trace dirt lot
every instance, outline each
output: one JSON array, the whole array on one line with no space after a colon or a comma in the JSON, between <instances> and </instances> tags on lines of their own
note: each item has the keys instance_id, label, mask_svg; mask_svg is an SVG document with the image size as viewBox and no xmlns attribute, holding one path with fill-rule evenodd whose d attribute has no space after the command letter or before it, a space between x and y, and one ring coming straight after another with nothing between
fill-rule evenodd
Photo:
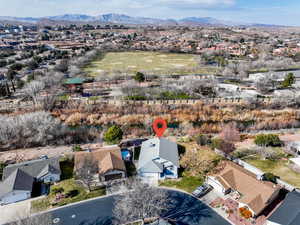
<instances>
[{"instance_id":1,"label":"dirt lot","mask_svg":"<svg viewBox=\"0 0 300 225\"><path fill-rule=\"evenodd\" d=\"M67 146L52 146L33 148L21 149L2 152L0 152L0 162L5 163L9 163L25 161L29 160L36 159L44 155L46 155L49 157L64 156L68 155L73 154L72 147L71 145ZM86 144L80 146L84 149L88 148L92 149L94 148L101 147L101 145L97 144Z\"/></svg>"}]
</instances>

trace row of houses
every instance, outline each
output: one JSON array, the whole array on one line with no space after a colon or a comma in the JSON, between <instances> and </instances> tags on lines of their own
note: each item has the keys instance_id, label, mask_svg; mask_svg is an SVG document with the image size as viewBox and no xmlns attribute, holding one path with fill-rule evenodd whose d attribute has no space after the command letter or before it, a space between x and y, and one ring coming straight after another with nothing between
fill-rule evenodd
<instances>
[{"instance_id":1,"label":"row of houses","mask_svg":"<svg viewBox=\"0 0 300 225\"><path fill-rule=\"evenodd\" d=\"M3 169L3 180L0 184L0 204L8 204L28 199L40 195L47 194L47 189L52 184L60 181L62 172L60 166L60 158L44 158L35 160L9 165ZM108 146L104 147L98 147L74 153L74 174L76 179L85 179L81 176L88 176L92 175L93 179L88 181L95 185L104 186L110 181L125 179L127 176L125 161L130 161L132 158L128 149L122 149L118 146ZM142 143L139 158L137 165L137 175L146 181L152 180L170 179L178 177L179 160L177 144L166 139L162 138L154 138L143 142ZM83 168L87 174L82 173Z\"/></svg>"}]
</instances>

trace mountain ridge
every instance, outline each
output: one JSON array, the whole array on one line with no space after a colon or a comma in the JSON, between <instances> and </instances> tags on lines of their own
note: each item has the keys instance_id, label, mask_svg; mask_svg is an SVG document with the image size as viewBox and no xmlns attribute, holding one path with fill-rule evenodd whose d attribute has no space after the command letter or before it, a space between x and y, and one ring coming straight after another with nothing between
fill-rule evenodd
<instances>
[{"instance_id":1,"label":"mountain ridge","mask_svg":"<svg viewBox=\"0 0 300 225\"><path fill-rule=\"evenodd\" d=\"M162 19L146 17L134 17L123 14L110 13L108 14L103 14L96 16L92 16L84 14L65 14L56 16L38 17L18 17L0 16L0 20L33 23L37 23L45 19L53 21L81 22L90 22L113 23L120 24L143 25L151 24L154 25L195 25L193 26L202 25L211 25L234 26L261 26L272 27L270 26L285 27L282 25L262 24L258 23L249 23L221 20L211 17L188 17L180 19Z\"/></svg>"}]
</instances>

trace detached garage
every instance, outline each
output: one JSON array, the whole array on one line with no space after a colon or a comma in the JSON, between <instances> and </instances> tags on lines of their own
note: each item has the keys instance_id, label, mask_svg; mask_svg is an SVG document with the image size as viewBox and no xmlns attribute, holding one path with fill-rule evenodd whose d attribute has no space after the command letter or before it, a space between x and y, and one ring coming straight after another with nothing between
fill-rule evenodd
<instances>
[{"instance_id":1,"label":"detached garage","mask_svg":"<svg viewBox=\"0 0 300 225\"><path fill-rule=\"evenodd\" d=\"M21 170L17 169L11 174L2 182L0 184L0 204L8 204L24 200L31 198L32 188L33 188L34 178L29 175Z\"/></svg>"}]
</instances>

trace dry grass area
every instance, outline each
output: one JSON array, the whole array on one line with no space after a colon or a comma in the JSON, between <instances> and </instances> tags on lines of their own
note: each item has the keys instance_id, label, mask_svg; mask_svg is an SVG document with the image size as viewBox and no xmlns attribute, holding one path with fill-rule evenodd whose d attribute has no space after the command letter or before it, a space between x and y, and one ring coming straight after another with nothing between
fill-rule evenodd
<instances>
[{"instance_id":1,"label":"dry grass area","mask_svg":"<svg viewBox=\"0 0 300 225\"><path fill-rule=\"evenodd\" d=\"M65 156L71 154L72 154L72 146L45 146L47 147L28 148L13 150L6 151L4 152L0 152L0 162L15 162L13 161L19 162L31 160L38 158L44 155L47 155L48 157Z\"/></svg>"},{"instance_id":2,"label":"dry grass area","mask_svg":"<svg viewBox=\"0 0 300 225\"><path fill-rule=\"evenodd\" d=\"M124 72L128 72L129 74L133 74L138 71L145 72L152 72L156 74L183 74L206 73L211 73L216 71L212 68L207 68L199 67L197 60L197 56L190 54L180 54L152 52L147 52L138 51L134 52L112 52L106 53L104 57L100 59L94 61L84 69L90 76L96 76L100 74L105 73L111 74L117 71Z\"/></svg>"},{"instance_id":3,"label":"dry grass area","mask_svg":"<svg viewBox=\"0 0 300 225\"><path fill-rule=\"evenodd\" d=\"M272 160L270 159L262 160L254 151L253 154L247 153L251 155L240 158L245 161L258 168L264 172L268 172L280 177L280 179L296 187L300 188L300 174L292 170L289 166L291 162L286 158L290 156L288 156L281 147L275 147L277 148L272 148L275 153L276 151L280 158L281 159ZM247 139L237 144L237 148L239 152L248 151L257 147L254 143L254 139ZM300 139L300 134L282 134L279 138L283 141L291 141Z\"/></svg>"},{"instance_id":4,"label":"dry grass area","mask_svg":"<svg viewBox=\"0 0 300 225\"><path fill-rule=\"evenodd\" d=\"M269 172L275 174L275 175L280 177L280 179L296 187L300 188L300 174L296 172L289 168L289 161L287 160L264 160L256 159L253 159L249 160L245 160L249 163L265 172Z\"/></svg>"},{"instance_id":5,"label":"dry grass area","mask_svg":"<svg viewBox=\"0 0 300 225\"><path fill-rule=\"evenodd\" d=\"M190 161L190 165L188 169L187 168L180 172L180 178L177 180L167 180L160 182L160 185L163 186L175 188L183 190L190 193L194 191L198 186L202 185L205 179L204 172L208 167L204 165L208 164L204 161L214 162L212 161L217 161L221 158L217 154L207 147L200 147L194 142L188 140L184 141L182 139L176 143L183 147L179 147L179 153L183 153L182 149L186 150L184 154L188 154L196 148L199 154L193 155L192 153L191 157L195 156L200 163L195 163L195 160L191 158ZM182 158L180 161L181 166L185 165L184 164ZM196 175L193 173L197 171Z\"/></svg>"}]
</instances>

